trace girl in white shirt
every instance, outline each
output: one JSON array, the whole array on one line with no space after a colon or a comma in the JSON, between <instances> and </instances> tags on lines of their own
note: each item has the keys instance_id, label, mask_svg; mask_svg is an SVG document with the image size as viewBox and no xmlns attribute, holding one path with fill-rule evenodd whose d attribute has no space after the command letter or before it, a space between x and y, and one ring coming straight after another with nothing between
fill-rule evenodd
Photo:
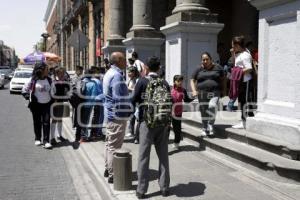
<instances>
[{"instance_id":1,"label":"girl in white shirt","mask_svg":"<svg viewBox=\"0 0 300 200\"><path fill-rule=\"evenodd\" d=\"M232 128L240 129L245 128L246 118L248 116L254 116L253 112L251 111L247 112L248 108L249 109L251 110L251 106L247 105L247 103L251 103L249 101L250 89L252 86L252 77L251 73L252 69L252 57L249 51L246 49L245 44L245 38L242 36L238 36L233 38L232 42L232 46L234 55L234 59L235 67L239 67L243 69L243 73L244 73L242 80L239 86L238 98L242 111L242 122L236 125L232 126Z\"/></svg>"}]
</instances>

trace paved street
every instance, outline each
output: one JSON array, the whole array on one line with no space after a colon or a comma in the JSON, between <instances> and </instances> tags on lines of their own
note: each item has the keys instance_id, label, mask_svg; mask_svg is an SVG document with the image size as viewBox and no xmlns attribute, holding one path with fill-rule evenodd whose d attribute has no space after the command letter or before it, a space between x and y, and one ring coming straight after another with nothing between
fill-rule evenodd
<instances>
[{"instance_id":1,"label":"paved street","mask_svg":"<svg viewBox=\"0 0 300 200\"><path fill-rule=\"evenodd\" d=\"M26 200L38 200L42 199L69 200L79 199L77 194L65 160L60 149L55 149L48 151L40 147L34 146L34 136L31 115L25 104L26 103L20 95L9 95L9 89L5 89L0 91L0 106L1 104L0 114L1 118L0 123L0 194L0 200L15 200L19 199Z\"/></svg>"}]
</instances>

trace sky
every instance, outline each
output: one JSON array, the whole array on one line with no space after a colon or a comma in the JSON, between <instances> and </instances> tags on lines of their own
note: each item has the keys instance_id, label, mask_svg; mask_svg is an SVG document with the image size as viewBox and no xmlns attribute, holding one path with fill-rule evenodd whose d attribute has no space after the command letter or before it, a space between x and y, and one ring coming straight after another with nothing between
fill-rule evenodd
<instances>
[{"instance_id":1,"label":"sky","mask_svg":"<svg viewBox=\"0 0 300 200\"><path fill-rule=\"evenodd\" d=\"M5 45L15 48L17 55L22 58L29 54L33 51L33 46L40 40L41 36L45 29L45 22L43 21L45 13L47 8L48 0L0 0L0 40L3 40Z\"/></svg>"}]
</instances>

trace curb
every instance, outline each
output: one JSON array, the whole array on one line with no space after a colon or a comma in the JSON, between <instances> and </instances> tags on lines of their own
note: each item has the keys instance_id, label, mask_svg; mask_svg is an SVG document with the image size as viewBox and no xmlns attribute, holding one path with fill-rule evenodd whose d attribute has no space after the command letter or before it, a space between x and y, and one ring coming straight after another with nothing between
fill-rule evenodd
<instances>
[{"instance_id":1,"label":"curb","mask_svg":"<svg viewBox=\"0 0 300 200\"><path fill-rule=\"evenodd\" d=\"M100 192L102 198L106 200L106 199L113 200L134 200L132 199L136 200L135 192L134 190L126 191L115 191L113 188L113 184L108 184L106 179L105 179L103 175L104 169L104 158L103 154L98 152L93 146L95 145L99 145L99 143L84 143L86 144L81 144L79 148L75 150L73 150L78 152L89 169L91 174L91 178L99 187L99 194ZM69 118L67 118L63 120L63 127L67 136L73 141L75 140L75 136L74 131L70 126L70 123Z\"/></svg>"}]
</instances>

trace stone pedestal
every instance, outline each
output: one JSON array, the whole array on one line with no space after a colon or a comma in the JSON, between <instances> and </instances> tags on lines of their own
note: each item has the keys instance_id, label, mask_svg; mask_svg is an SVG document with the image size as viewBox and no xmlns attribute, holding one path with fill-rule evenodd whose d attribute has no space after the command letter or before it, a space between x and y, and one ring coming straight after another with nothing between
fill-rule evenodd
<instances>
[{"instance_id":1,"label":"stone pedestal","mask_svg":"<svg viewBox=\"0 0 300 200\"><path fill-rule=\"evenodd\" d=\"M300 55L300 1L282 0L252 0L249 2L260 10L259 29L259 44L258 101L258 112L254 118L248 118L246 126L247 130L285 142L295 145L300 145Z\"/></svg>"},{"instance_id":2,"label":"stone pedestal","mask_svg":"<svg viewBox=\"0 0 300 200\"><path fill-rule=\"evenodd\" d=\"M165 34L166 38L166 79L170 84L173 83L173 76L179 74L184 75L184 86L189 88L189 81L194 71L198 68L201 63L201 53L206 51L210 53L215 60L217 59L217 38L218 34L222 29L224 25L217 23L217 15L210 13L208 9L203 7L205 1L197 0L199 1L191 0L177 0L177 5L173 11L174 14L166 19L167 26L161 27L161 31Z\"/></svg>"}]
</instances>

